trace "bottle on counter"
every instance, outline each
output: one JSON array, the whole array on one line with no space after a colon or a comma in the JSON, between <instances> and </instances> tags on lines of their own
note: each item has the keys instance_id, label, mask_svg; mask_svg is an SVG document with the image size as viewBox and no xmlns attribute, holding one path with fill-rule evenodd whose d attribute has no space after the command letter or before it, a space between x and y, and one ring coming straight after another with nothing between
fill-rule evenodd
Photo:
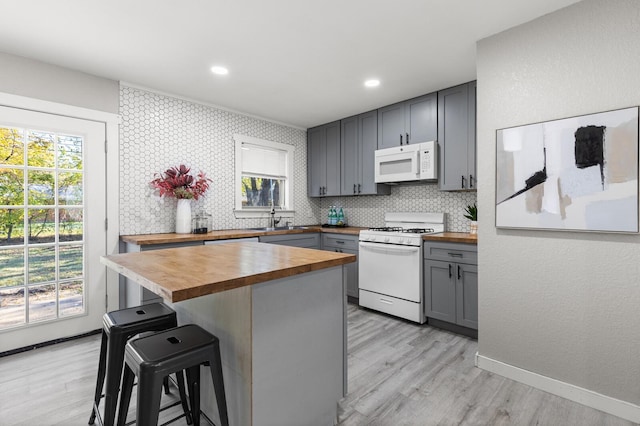
<instances>
[{"instance_id":1,"label":"bottle on counter","mask_svg":"<svg viewBox=\"0 0 640 426\"><path fill-rule=\"evenodd\" d=\"M328 225L333 225L334 219L334 210L333 206L331 206L329 207L328 216Z\"/></svg>"},{"instance_id":2,"label":"bottle on counter","mask_svg":"<svg viewBox=\"0 0 640 426\"><path fill-rule=\"evenodd\" d=\"M345 226L346 224L344 212L342 207L340 207L336 216L336 225L341 226Z\"/></svg>"}]
</instances>

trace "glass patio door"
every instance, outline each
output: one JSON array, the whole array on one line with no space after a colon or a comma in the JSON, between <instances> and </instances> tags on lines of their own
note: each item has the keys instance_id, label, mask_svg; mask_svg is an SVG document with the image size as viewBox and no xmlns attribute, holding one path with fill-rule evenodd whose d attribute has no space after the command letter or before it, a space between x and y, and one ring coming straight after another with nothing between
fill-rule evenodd
<instances>
[{"instance_id":1,"label":"glass patio door","mask_svg":"<svg viewBox=\"0 0 640 426\"><path fill-rule=\"evenodd\" d=\"M106 251L105 219L106 215L105 171L105 123L0 106L0 352L77 334L100 328L105 308L106 286L105 269L98 260Z\"/></svg>"}]
</instances>

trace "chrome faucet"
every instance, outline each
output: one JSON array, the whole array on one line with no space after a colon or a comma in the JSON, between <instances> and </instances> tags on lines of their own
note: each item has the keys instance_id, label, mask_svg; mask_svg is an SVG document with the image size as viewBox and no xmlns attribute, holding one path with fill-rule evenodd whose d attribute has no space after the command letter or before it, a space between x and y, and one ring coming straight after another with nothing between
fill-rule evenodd
<instances>
[{"instance_id":1,"label":"chrome faucet","mask_svg":"<svg viewBox=\"0 0 640 426\"><path fill-rule=\"evenodd\" d=\"M273 202L272 203L270 213L269 227L271 228L275 228L277 224L281 221L281 215L277 220L275 217L275 208Z\"/></svg>"}]
</instances>

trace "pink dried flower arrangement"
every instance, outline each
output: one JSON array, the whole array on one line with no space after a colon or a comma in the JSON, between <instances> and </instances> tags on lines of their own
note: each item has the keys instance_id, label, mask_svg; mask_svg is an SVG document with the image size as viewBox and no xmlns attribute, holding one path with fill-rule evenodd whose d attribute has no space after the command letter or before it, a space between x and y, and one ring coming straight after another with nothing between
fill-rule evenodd
<instances>
[{"instance_id":1,"label":"pink dried flower arrangement","mask_svg":"<svg viewBox=\"0 0 640 426\"><path fill-rule=\"evenodd\" d=\"M209 182L213 181L207 178L204 172L200 171L195 179L190 173L190 169L184 165L176 167L171 167L162 174L155 174L155 178L150 183L152 187L158 190L160 196L174 197L178 199L193 199L197 200L201 196L209 189Z\"/></svg>"}]
</instances>

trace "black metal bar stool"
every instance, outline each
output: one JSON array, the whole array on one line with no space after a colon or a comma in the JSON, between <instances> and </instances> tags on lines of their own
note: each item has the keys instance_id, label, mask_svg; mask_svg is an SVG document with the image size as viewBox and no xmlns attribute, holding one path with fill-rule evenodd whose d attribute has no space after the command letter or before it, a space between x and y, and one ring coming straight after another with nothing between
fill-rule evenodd
<instances>
[{"instance_id":1,"label":"black metal bar stool","mask_svg":"<svg viewBox=\"0 0 640 426\"><path fill-rule=\"evenodd\" d=\"M136 420L137 426L155 426L158 420L162 383L164 376L186 369L191 416L194 426L200 426L200 365L209 366L213 383L220 419L222 426L229 426L218 338L196 325L190 324L143 337L132 339L127 343L125 351L125 362L117 425L124 426L132 392L134 377L138 377Z\"/></svg>"},{"instance_id":2,"label":"black metal bar stool","mask_svg":"<svg viewBox=\"0 0 640 426\"><path fill-rule=\"evenodd\" d=\"M98 372L92 412L88 424L94 424L97 415L102 424L106 426L112 426L115 422L116 410L124 360L125 345L129 339L138 334L148 332L166 330L177 326L176 312L160 302L110 312L103 315L103 328ZM184 377L181 372L177 376L177 383L184 412L187 417L187 422L191 424L184 386ZM105 402L104 411L104 418L99 418L99 404L102 397L103 385ZM164 380L165 392L169 394L168 381Z\"/></svg>"}]
</instances>

